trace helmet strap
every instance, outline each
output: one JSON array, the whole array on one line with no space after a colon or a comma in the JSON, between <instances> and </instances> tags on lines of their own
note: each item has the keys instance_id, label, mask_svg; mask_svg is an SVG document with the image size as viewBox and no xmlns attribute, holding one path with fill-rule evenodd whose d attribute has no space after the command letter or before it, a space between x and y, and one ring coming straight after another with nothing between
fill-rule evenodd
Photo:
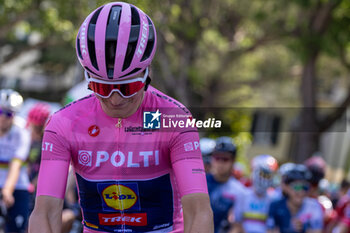
<instances>
[{"instance_id":1,"label":"helmet strap","mask_svg":"<svg viewBox=\"0 0 350 233\"><path fill-rule=\"evenodd\" d=\"M150 86L151 80L150 76L148 76L145 83L144 90L147 91L149 84Z\"/></svg>"}]
</instances>

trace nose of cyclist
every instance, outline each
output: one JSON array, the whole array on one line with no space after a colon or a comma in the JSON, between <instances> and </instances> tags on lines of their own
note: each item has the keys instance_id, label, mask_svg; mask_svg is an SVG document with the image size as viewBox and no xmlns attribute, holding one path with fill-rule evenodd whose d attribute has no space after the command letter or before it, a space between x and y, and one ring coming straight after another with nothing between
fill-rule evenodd
<instances>
[{"instance_id":1,"label":"nose of cyclist","mask_svg":"<svg viewBox=\"0 0 350 233\"><path fill-rule=\"evenodd\" d=\"M118 92L114 92L108 99L108 101L109 101L111 105L116 107L125 105L128 101L128 100L122 97Z\"/></svg>"}]
</instances>

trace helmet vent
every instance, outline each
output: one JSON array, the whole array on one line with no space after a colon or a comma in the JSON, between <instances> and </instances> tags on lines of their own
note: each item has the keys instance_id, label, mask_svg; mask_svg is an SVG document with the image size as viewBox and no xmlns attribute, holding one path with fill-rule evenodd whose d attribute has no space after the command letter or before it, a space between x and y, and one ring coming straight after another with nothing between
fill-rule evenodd
<instances>
[{"instance_id":1,"label":"helmet vent","mask_svg":"<svg viewBox=\"0 0 350 233\"><path fill-rule=\"evenodd\" d=\"M113 77L114 69L113 69L115 61L116 46L117 42L119 26L121 14L121 9L123 9L119 6L113 6L110 11L109 13L107 26L106 31L105 57L106 61L106 67L108 78L112 79Z\"/></svg>"},{"instance_id":2,"label":"helmet vent","mask_svg":"<svg viewBox=\"0 0 350 233\"><path fill-rule=\"evenodd\" d=\"M95 28L98 17L102 9L102 7L99 9L98 9L92 17L89 24L88 31L88 48L92 65L98 70L99 69L98 67L95 50ZM90 35L93 35L91 39Z\"/></svg>"},{"instance_id":3,"label":"helmet vent","mask_svg":"<svg viewBox=\"0 0 350 233\"><path fill-rule=\"evenodd\" d=\"M76 46L78 53L78 55L80 59L83 59L80 48L80 41L79 36L80 32L78 35L78 37L76 42Z\"/></svg>"},{"instance_id":4,"label":"helmet vent","mask_svg":"<svg viewBox=\"0 0 350 233\"><path fill-rule=\"evenodd\" d=\"M125 75L121 76L120 78L121 78L125 77L134 73L136 73L140 70L142 70L140 68L136 68L134 69L130 72Z\"/></svg>"},{"instance_id":5,"label":"helmet vent","mask_svg":"<svg viewBox=\"0 0 350 233\"><path fill-rule=\"evenodd\" d=\"M155 40L154 29L152 23L148 17L147 16L149 27L149 34L146 48L141 60L141 62L145 60L150 57L151 54L153 50Z\"/></svg>"},{"instance_id":6,"label":"helmet vent","mask_svg":"<svg viewBox=\"0 0 350 233\"><path fill-rule=\"evenodd\" d=\"M131 24L134 25L138 25L136 26L132 26L130 31L129 40L129 41L125 58L123 66L123 71L127 69L129 67L134 56L137 44L137 39L135 40L133 35L137 35L136 38L138 38L138 36L140 29L140 17L138 12L135 7L131 7Z\"/></svg>"}]
</instances>

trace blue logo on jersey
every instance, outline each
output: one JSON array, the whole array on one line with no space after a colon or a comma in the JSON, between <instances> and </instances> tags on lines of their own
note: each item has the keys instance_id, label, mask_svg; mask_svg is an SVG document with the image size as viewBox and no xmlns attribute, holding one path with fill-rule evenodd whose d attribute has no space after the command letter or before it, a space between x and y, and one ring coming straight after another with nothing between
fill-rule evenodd
<instances>
[{"instance_id":1,"label":"blue logo on jersey","mask_svg":"<svg viewBox=\"0 0 350 233\"><path fill-rule=\"evenodd\" d=\"M146 129L160 129L161 125L161 114L158 109L156 112L144 112L143 117L143 128Z\"/></svg>"}]
</instances>

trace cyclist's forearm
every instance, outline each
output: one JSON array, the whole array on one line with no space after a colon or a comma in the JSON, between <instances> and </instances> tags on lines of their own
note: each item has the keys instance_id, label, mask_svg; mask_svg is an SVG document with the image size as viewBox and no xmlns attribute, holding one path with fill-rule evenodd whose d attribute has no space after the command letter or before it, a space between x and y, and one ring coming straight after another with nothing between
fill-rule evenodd
<instances>
[{"instance_id":1,"label":"cyclist's forearm","mask_svg":"<svg viewBox=\"0 0 350 233\"><path fill-rule=\"evenodd\" d=\"M38 196L36 199L35 207L30 217L29 222L29 233L60 233L62 225L62 213L63 201L64 200L48 196Z\"/></svg>"},{"instance_id":2,"label":"cyclist's forearm","mask_svg":"<svg viewBox=\"0 0 350 233\"><path fill-rule=\"evenodd\" d=\"M61 220L62 216L61 215L57 216L53 216L42 214L37 214L34 210L30 217L29 222L29 233L38 233L36 232L45 233L60 233L61 231Z\"/></svg>"},{"instance_id":3,"label":"cyclist's forearm","mask_svg":"<svg viewBox=\"0 0 350 233\"><path fill-rule=\"evenodd\" d=\"M13 193L14 190L19 177L20 170L22 165L22 161L18 159L14 159L10 164L9 171L9 173L6 179L3 189L5 189L12 193Z\"/></svg>"},{"instance_id":4,"label":"cyclist's forearm","mask_svg":"<svg viewBox=\"0 0 350 233\"><path fill-rule=\"evenodd\" d=\"M213 214L211 209L208 195L203 193L196 193L192 194L186 195L182 198L183 211L184 223L184 233L211 233L214 231L213 218Z\"/></svg>"}]
</instances>

